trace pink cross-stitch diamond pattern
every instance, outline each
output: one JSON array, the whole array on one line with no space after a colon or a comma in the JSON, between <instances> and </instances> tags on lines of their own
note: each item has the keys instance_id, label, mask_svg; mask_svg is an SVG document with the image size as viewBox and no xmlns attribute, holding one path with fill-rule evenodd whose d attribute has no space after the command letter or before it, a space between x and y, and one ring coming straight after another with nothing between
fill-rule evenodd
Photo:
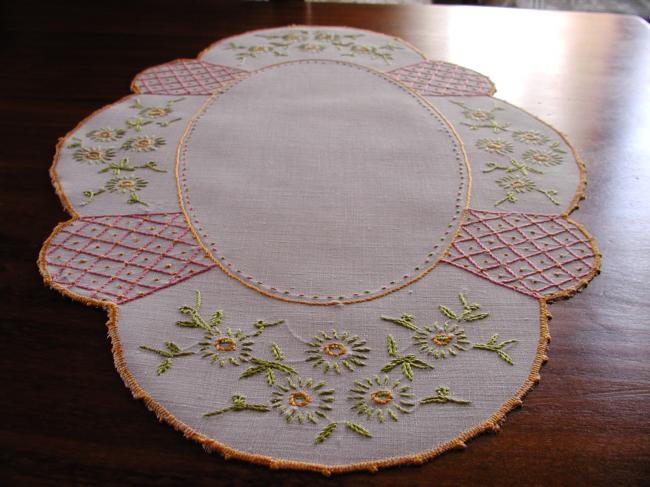
<instances>
[{"instance_id":1,"label":"pink cross-stitch diamond pattern","mask_svg":"<svg viewBox=\"0 0 650 487\"><path fill-rule=\"evenodd\" d=\"M248 75L247 71L225 66L216 65L198 60L185 60L181 59L147 69L136 76L133 83L140 93L146 94L169 95L207 95L212 94Z\"/></svg>"},{"instance_id":2,"label":"pink cross-stitch diamond pattern","mask_svg":"<svg viewBox=\"0 0 650 487\"><path fill-rule=\"evenodd\" d=\"M493 91L493 85L487 77L462 67L455 65L437 61L424 61L419 63L394 70L388 73L394 78L424 96L467 96L490 95Z\"/></svg>"},{"instance_id":3,"label":"pink cross-stitch diamond pattern","mask_svg":"<svg viewBox=\"0 0 650 487\"><path fill-rule=\"evenodd\" d=\"M469 209L466 219L443 261L520 292L536 297L548 297L563 290L575 287L588 278L596 265L597 257L589 239L574 225L559 215L487 212Z\"/></svg>"},{"instance_id":4,"label":"pink cross-stitch diamond pattern","mask_svg":"<svg viewBox=\"0 0 650 487\"><path fill-rule=\"evenodd\" d=\"M122 215L86 217L73 221L61 229L50 242L45 255L45 261L48 272L54 282L70 291L92 299L108 301L120 304L139 298L180 282L211 269L215 265L194 241L181 213L160 213L156 214Z\"/></svg>"}]
</instances>

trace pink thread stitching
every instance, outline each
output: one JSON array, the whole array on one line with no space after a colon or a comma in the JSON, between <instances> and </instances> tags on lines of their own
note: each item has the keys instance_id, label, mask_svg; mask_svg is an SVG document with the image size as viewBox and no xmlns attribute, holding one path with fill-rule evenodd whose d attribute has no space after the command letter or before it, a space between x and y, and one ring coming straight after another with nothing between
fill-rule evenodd
<instances>
[{"instance_id":1,"label":"pink thread stitching","mask_svg":"<svg viewBox=\"0 0 650 487\"><path fill-rule=\"evenodd\" d=\"M591 271L595 256L589 241L586 237L577 232L577 229L559 215L490 212L469 209L468 220L461 226L461 232L450 248L448 254L443 261L501 285L537 298L572 286ZM529 266L533 271L518 274L511 267L516 264ZM552 280L545 274L551 271L559 272L568 277L561 280ZM498 246L488 247L481 240L491 237L498 241ZM561 261L554 257L553 252L564 251L571 256ZM574 272L569 265L578 262L584 263L585 270ZM496 251L506 250L514 255L513 259L497 256ZM550 261L550 265L542 267L532 259L541 257ZM542 239L548 239L555 243L553 247L545 248L539 244ZM500 275L496 279L488 272L499 269L510 276ZM517 242L508 242L503 234L512 233L517 237ZM486 255L490 257L492 264L481 265L478 261L478 256L485 260ZM528 254L521 252L518 247L531 246L535 251ZM528 279L534 277L543 285L534 287L528 283ZM463 244L475 244L480 250L474 251L465 249ZM584 255L578 255L573 249L580 245ZM534 237L523 232L525 228L537 233ZM568 242L563 242L557 237L566 233ZM550 229L545 226L551 224L555 225L560 229ZM510 221L512 219L524 220L522 224ZM494 224L504 226L503 230L495 228ZM479 232L486 229L487 233Z\"/></svg>"},{"instance_id":2,"label":"pink thread stitching","mask_svg":"<svg viewBox=\"0 0 650 487\"><path fill-rule=\"evenodd\" d=\"M135 77L134 83L142 94L179 95L208 95L248 75L247 71L226 66L216 65L201 60L185 60L181 59L147 69Z\"/></svg>"},{"instance_id":3,"label":"pink thread stitching","mask_svg":"<svg viewBox=\"0 0 650 487\"><path fill-rule=\"evenodd\" d=\"M59 268L57 273L51 272L54 281L68 289L84 290L91 298L101 299L105 296L113 298L118 304L125 303L178 283L209 270L215 266L203 253L199 246L187 235L191 232L187 226L178 224L177 220L182 217L182 213L159 213L143 215L109 215L98 217L85 217L75 221L62 230L51 242L46 254L46 264L53 269ZM96 267L100 261L111 261L122 265L110 275L99 271ZM180 264L178 270L171 272L155 268L165 259L170 259ZM152 237L140 247L134 247L126 243L126 239L135 235ZM141 282L147 275L161 275L168 281L156 286ZM104 281L94 287L80 282L87 275L100 278ZM53 257L58 249L73 253L63 262L55 262ZM184 258L168 254L178 246L189 253L188 257ZM127 288L119 293L106 288L115 282L126 284ZM91 262L86 268L72 263L80 256L88 257ZM104 228L95 235L88 235L83 231L92 224ZM156 257L151 264L144 265L134 261L143 255ZM86 243L78 249L73 248L67 243L73 236ZM112 255L116 249L126 249L133 252L128 256L123 259ZM71 281L64 281L63 276L66 269L75 271L79 274ZM140 271L132 280L122 275L125 270L134 268ZM121 236L112 240L104 235L111 230L118 230L123 232ZM182 230L179 235L173 237L164 235L165 229L174 228ZM159 252L150 248L156 242L167 243L166 247ZM103 243L107 249L96 252L89 247L96 243ZM148 224L156 224L155 229L148 231L143 229ZM121 221L135 222L131 229L127 224L119 225Z\"/></svg>"},{"instance_id":4,"label":"pink thread stitching","mask_svg":"<svg viewBox=\"0 0 650 487\"><path fill-rule=\"evenodd\" d=\"M492 88L491 82L484 76L459 66L437 61L424 61L388 72L388 74L425 96L464 96L489 95Z\"/></svg>"}]
</instances>

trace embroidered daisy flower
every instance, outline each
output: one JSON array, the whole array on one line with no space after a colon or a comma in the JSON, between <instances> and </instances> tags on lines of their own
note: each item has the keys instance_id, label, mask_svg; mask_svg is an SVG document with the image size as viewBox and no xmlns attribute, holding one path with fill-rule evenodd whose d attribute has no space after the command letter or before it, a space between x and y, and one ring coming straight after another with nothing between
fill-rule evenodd
<instances>
[{"instance_id":1,"label":"embroidered daisy flower","mask_svg":"<svg viewBox=\"0 0 650 487\"><path fill-rule=\"evenodd\" d=\"M410 386L402 386L399 380L392 380L385 374L382 379L378 375L354 382L347 398L354 403L351 409L361 415L366 415L370 421L374 418L383 423L387 417L394 421L398 421L398 414L409 414L416 406Z\"/></svg>"},{"instance_id":2,"label":"embroidered daisy flower","mask_svg":"<svg viewBox=\"0 0 650 487\"><path fill-rule=\"evenodd\" d=\"M107 182L105 186L108 191L112 193L120 193L135 192L140 190L146 187L148 183L147 181L139 177L116 177L111 179Z\"/></svg>"},{"instance_id":3,"label":"embroidered daisy flower","mask_svg":"<svg viewBox=\"0 0 650 487\"><path fill-rule=\"evenodd\" d=\"M500 155L506 155L512 153L514 148L510 142L505 141L501 139L495 139L485 138L477 140L476 147L487 152Z\"/></svg>"},{"instance_id":4,"label":"embroidered daisy flower","mask_svg":"<svg viewBox=\"0 0 650 487\"><path fill-rule=\"evenodd\" d=\"M499 186L504 189L509 191L513 191L518 193L522 193L537 190L536 184L530 179L524 176L514 176L510 175L502 178L496 181Z\"/></svg>"},{"instance_id":5,"label":"embroidered daisy flower","mask_svg":"<svg viewBox=\"0 0 650 487\"><path fill-rule=\"evenodd\" d=\"M525 131L516 131L512 134L514 139L520 142L531 145L544 145L551 139L538 131L528 130Z\"/></svg>"},{"instance_id":6,"label":"embroidered daisy flower","mask_svg":"<svg viewBox=\"0 0 650 487\"><path fill-rule=\"evenodd\" d=\"M554 151L547 151L536 149L530 149L523 154L523 159L528 162L546 166L550 166L557 165L561 164L562 160L562 156Z\"/></svg>"},{"instance_id":7,"label":"embroidered daisy flower","mask_svg":"<svg viewBox=\"0 0 650 487\"><path fill-rule=\"evenodd\" d=\"M457 325L451 325L446 321L442 327L437 322L430 326L426 326L416 331L413 337L413 341L419 346L419 350L436 359L446 358L448 353L451 356L456 356L458 352L466 350L465 346L470 345L464 330Z\"/></svg>"},{"instance_id":8,"label":"embroidered daisy flower","mask_svg":"<svg viewBox=\"0 0 650 487\"><path fill-rule=\"evenodd\" d=\"M148 152L153 151L165 144L165 140L161 137L152 137L144 135L128 139L121 147L124 150L129 150L139 152Z\"/></svg>"},{"instance_id":9,"label":"embroidered daisy flower","mask_svg":"<svg viewBox=\"0 0 650 487\"><path fill-rule=\"evenodd\" d=\"M360 339L357 335L351 336L347 330L340 335L334 328L331 333L323 332L314 337L312 341L308 343L309 348L306 352L309 356L305 361L312 362L314 367L322 366L324 374L333 369L337 374L341 374L341 365L350 371L354 371L356 366L360 367L365 365L370 349L366 347L366 341Z\"/></svg>"},{"instance_id":10,"label":"embroidered daisy flower","mask_svg":"<svg viewBox=\"0 0 650 487\"><path fill-rule=\"evenodd\" d=\"M226 328L224 333L217 327L212 327L205 333L203 341L199 342L201 355L204 358L210 359L210 363L218 363L221 368L228 362L232 365L237 366L249 361L251 357L252 347L254 343L250 337L246 335L239 329L234 331L230 328Z\"/></svg>"},{"instance_id":11,"label":"embroidered daisy flower","mask_svg":"<svg viewBox=\"0 0 650 487\"><path fill-rule=\"evenodd\" d=\"M326 47L326 46L322 44L312 43L306 43L298 46L298 48L302 50L302 51L311 52L318 52L323 51Z\"/></svg>"},{"instance_id":12,"label":"embroidered daisy flower","mask_svg":"<svg viewBox=\"0 0 650 487\"><path fill-rule=\"evenodd\" d=\"M123 137L125 133L125 129L114 129L110 127L106 127L104 128L99 128L87 133L87 137L96 142L111 142Z\"/></svg>"},{"instance_id":13,"label":"embroidered daisy flower","mask_svg":"<svg viewBox=\"0 0 650 487\"><path fill-rule=\"evenodd\" d=\"M325 388L326 384L322 381L316 383L310 378L305 380L300 377L287 377L286 385L277 382L272 393L271 404L289 424L294 420L301 424L307 421L316 424L320 418L329 420L326 414L333 409L331 405L334 401L334 390Z\"/></svg>"},{"instance_id":14,"label":"embroidered daisy flower","mask_svg":"<svg viewBox=\"0 0 650 487\"><path fill-rule=\"evenodd\" d=\"M167 115L173 111L170 106L163 107L157 106L152 107L145 107L139 111L139 115L140 115L146 118L153 119L163 117Z\"/></svg>"},{"instance_id":15,"label":"embroidered daisy flower","mask_svg":"<svg viewBox=\"0 0 650 487\"><path fill-rule=\"evenodd\" d=\"M78 161L81 162L100 164L108 162L115 156L115 151L109 148L93 147L79 147L73 154L73 158Z\"/></svg>"},{"instance_id":16,"label":"embroidered daisy flower","mask_svg":"<svg viewBox=\"0 0 650 487\"><path fill-rule=\"evenodd\" d=\"M495 119L494 110L468 109L467 109L462 112L465 118L470 119L476 121L487 122Z\"/></svg>"}]
</instances>

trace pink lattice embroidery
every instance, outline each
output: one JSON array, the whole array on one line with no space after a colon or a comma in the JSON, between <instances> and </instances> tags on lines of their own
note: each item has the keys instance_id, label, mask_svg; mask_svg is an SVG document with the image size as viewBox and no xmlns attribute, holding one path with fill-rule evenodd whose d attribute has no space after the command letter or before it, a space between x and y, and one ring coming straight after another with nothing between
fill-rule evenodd
<instances>
[{"instance_id":1,"label":"pink lattice embroidery","mask_svg":"<svg viewBox=\"0 0 650 487\"><path fill-rule=\"evenodd\" d=\"M491 281L535 297L550 296L569 288L574 288L592 272L596 264L596 254L588 238L574 225L559 215L490 212L470 209L460 232L443 261L466 270Z\"/></svg>"},{"instance_id":2,"label":"pink lattice embroidery","mask_svg":"<svg viewBox=\"0 0 650 487\"><path fill-rule=\"evenodd\" d=\"M438 61L424 61L419 63L394 70L389 73L392 77L425 96L462 96L491 95L495 89L488 78L475 72L459 66Z\"/></svg>"},{"instance_id":3,"label":"pink lattice embroidery","mask_svg":"<svg viewBox=\"0 0 650 487\"><path fill-rule=\"evenodd\" d=\"M136 299L177 283L206 271L214 266L193 239L181 213L160 213L156 214L123 215L86 217L76 220L62 228L49 243L45 256L46 265L53 282L77 294L94 299L111 301L120 304Z\"/></svg>"},{"instance_id":4,"label":"pink lattice embroidery","mask_svg":"<svg viewBox=\"0 0 650 487\"><path fill-rule=\"evenodd\" d=\"M181 59L150 68L137 75L133 83L140 93L147 94L170 95L208 95L226 87L236 81L248 75L247 71L225 66L216 65L198 60L187 60Z\"/></svg>"}]
</instances>

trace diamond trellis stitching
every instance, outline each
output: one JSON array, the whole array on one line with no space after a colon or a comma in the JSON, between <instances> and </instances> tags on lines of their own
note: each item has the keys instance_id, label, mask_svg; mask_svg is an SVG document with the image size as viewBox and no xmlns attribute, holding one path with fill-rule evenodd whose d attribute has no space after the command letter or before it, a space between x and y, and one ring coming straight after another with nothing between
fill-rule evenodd
<instances>
[{"instance_id":1,"label":"diamond trellis stitching","mask_svg":"<svg viewBox=\"0 0 650 487\"><path fill-rule=\"evenodd\" d=\"M185 224L181 213L147 214L84 217L66 225L51 240L45 258L47 269L53 281L67 290L89 298L121 304L149 294L211 269L214 265L203 253L193 240L190 232Z\"/></svg>"},{"instance_id":2,"label":"diamond trellis stitching","mask_svg":"<svg viewBox=\"0 0 650 487\"><path fill-rule=\"evenodd\" d=\"M465 68L444 62L423 61L419 63L394 70L389 73L392 77L425 96L455 96L490 95L494 89L492 84L488 78Z\"/></svg>"}]
</instances>

